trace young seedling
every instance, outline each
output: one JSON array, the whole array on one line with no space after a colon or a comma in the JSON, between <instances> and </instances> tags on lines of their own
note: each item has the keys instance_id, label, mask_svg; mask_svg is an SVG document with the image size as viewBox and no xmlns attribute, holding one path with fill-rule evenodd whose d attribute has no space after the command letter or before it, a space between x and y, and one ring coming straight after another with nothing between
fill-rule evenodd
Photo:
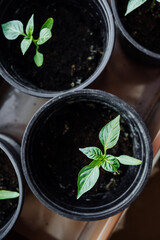
<instances>
[{"instance_id":1,"label":"young seedling","mask_svg":"<svg viewBox=\"0 0 160 240\"><path fill-rule=\"evenodd\" d=\"M2 190L0 190L0 200L9 199L11 199L19 197L19 193L14 191Z\"/></svg>"},{"instance_id":2,"label":"young seedling","mask_svg":"<svg viewBox=\"0 0 160 240\"><path fill-rule=\"evenodd\" d=\"M127 9L125 15L125 16L134 10L139 7L147 1L148 0L129 0L127 5ZM151 6L152 8L155 4L157 2L155 1L160 2L160 0L153 0Z\"/></svg>"},{"instance_id":3,"label":"young seedling","mask_svg":"<svg viewBox=\"0 0 160 240\"><path fill-rule=\"evenodd\" d=\"M53 25L54 21L53 18L48 18L46 22L41 27L38 39L34 39L33 37L34 27L34 14L32 14L32 15L28 22L26 26L25 33L24 30L23 24L21 21L17 20L10 21L6 23L1 25L2 27L3 33L5 37L9 40L13 40L20 36L22 36L24 37L22 41L21 42L20 47L23 55L24 55L30 46L32 42L35 44L36 48L36 52L34 57L34 61L37 66L38 67L42 66L44 59L43 54L39 52L39 46L43 44L47 41L52 37L52 32L51 32Z\"/></svg>"},{"instance_id":4,"label":"young seedling","mask_svg":"<svg viewBox=\"0 0 160 240\"><path fill-rule=\"evenodd\" d=\"M117 116L117 117L108 123L103 127L99 133L99 139L104 148L104 152L102 152L99 148L95 147L90 147L82 148L78 149L90 159L92 159L92 162L88 165L82 168L79 173L78 176L78 182L77 180L78 190L77 199L79 199L83 194L91 189L96 183L99 177L99 170L101 166L105 171L116 173L117 173L120 166L120 163L126 165L139 165L143 162L142 161L132 157L125 155L115 156L108 154L107 155L107 150L113 148L116 144L118 141L120 133L120 115Z\"/></svg>"}]
</instances>

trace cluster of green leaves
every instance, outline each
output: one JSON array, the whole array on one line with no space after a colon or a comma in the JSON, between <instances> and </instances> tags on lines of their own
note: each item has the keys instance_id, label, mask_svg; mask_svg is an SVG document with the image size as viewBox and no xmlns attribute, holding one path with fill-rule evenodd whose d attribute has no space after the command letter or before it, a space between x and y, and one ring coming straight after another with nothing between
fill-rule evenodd
<instances>
[{"instance_id":1,"label":"cluster of green leaves","mask_svg":"<svg viewBox=\"0 0 160 240\"><path fill-rule=\"evenodd\" d=\"M139 7L147 1L148 0L129 0L127 5L127 9L125 15L125 16L134 10ZM153 0L152 3L151 7L152 5L153 7L156 1L159 2L160 2L160 0Z\"/></svg>"},{"instance_id":2,"label":"cluster of green leaves","mask_svg":"<svg viewBox=\"0 0 160 240\"><path fill-rule=\"evenodd\" d=\"M138 165L142 163L142 161L132 157L126 155L122 155L117 157L113 156L114 155L107 154L107 150L110 149L115 146L118 141L120 133L120 117L119 115L104 126L99 133L99 139L104 148L104 154L99 148L95 147L90 147L82 148L78 149L89 158L93 160L90 164L86 166L81 169L78 175L78 182L77 180L78 190L77 199L79 199L83 194L91 189L96 183L99 177L99 170L101 166L105 171L116 173L117 173L120 166L120 163L126 165Z\"/></svg>"},{"instance_id":3,"label":"cluster of green leaves","mask_svg":"<svg viewBox=\"0 0 160 240\"><path fill-rule=\"evenodd\" d=\"M2 24L2 27L3 33L8 40L13 40L22 35L24 38L21 43L20 46L23 55L24 55L30 46L32 42L35 44L36 48L36 52L34 57L34 61L37 66L38 67L42 66L44 58L42 53L39 52L39 46L43 44L51 38L52 34L51 30L52 30L53 25L54 21L53 18L48 18L46 22L41 27L38 39L34 39L33 37L34 27L34 14L32 14L32 15L28 22L26 26L25 33L24 30L23 24L21 21L17 20L10 21L4 24Z\"/></svg>"},{"instance_id":4,"label":"cluster of green leaves","mask_svg":"<svg viewBox=\"0 0 160 240\"><path fill-rule=\"evenodd\" d=\"M15 198L19 197L19 193L14 191L2 190L0 190L0 200L9 199Z\"/></svg>"}]
</instances>

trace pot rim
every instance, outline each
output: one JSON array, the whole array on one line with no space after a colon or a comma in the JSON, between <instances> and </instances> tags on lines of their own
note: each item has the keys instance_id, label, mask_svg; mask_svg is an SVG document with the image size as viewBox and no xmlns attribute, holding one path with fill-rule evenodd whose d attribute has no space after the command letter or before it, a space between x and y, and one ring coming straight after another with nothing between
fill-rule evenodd
<instances>
[{"instance_id":1,"label":"pot rim","mask_svg":"<svg viewBox=\"0 0 160 240\"><path fill-rule=\"evenodd\" d=\"M144 123L141 118L138 114L132 107L122 100L115 96L109 93L98 90L85 89L85 90L78 91L61 95L50 100L41 107L35 114L30 121L25 131L22 142L21 154L22 166L25 177L28 184L32 191L35 195L46 207L55 212L63 216L78 220L89 221L98 220L114 215L123 210L131 204L140 193L144 187L148 179L151 170L152 164L152 151L151 142L148 131ZM76 100L80 96L86 96L86 94L89 96L95 96L103 101L103 98L110 99L110 101L113 101L113 97L120 108L123 103L124 108L128 108L131 115L135 122L137 127L142 135L143 143L142 148L147 152L144 167L140 166L137 174L135 179L131 185L128 190L125 191L123 195L118 198L122 198L121 199L120 203L116 203L117 199L111 203L115 203L117 204L112 206L108 209L105 209L105 205L97 207L97 212L93 211L91 212L87 211L84 207L84 212L78 211L78 207L75 208L75 211L65 209L58 204L54 202L54 203L46 196L41 192L41 188L37 186L34 177L31 176L31 172L28 168L28 162L26 162L26 156L27 140L29 137L30 132L34 129L38 120L52 104L58 104L61 100L66 101L72 95ZM141 183L137 183L137 179L141 179ZM128 192L130 192L128 198L125 198Z\"/></svg>"},{"instance_id":2,"label":"pot rim","mask_svg":"<svg viewBox=\"0 0 160 240\"><path fill-rule=\"evenodd\" d=\"M136 41L132 37L126 30L122 23L118 13L116 4L116 0L111 0L111 5L113 14L117 25L123 36L137 49L141 52L144 53L144 54L149 56L158 60L160 60L160 54L157 53L150 50L146 48L142 45L140 44Z\"/></svg>"},{"instance_id":3,"label":"pot rim","mask_svg":"<svg viewBox=\"0 0 160 240\"><path fill-rule=\"evenodd\" d=\"M109 60L114 47L115 33L115 28L112 13L109 5L107 1L103 0L98 0L96 4L94 3L97 8L101 8L101 11L103 11L104 23L106 31L108 31L108 37L105 41L106 45L104 50L104 54L101 58L99 63L97 67L91 76L84 81L83 83L78 86L74 87L70 89L59 91L51 91L40 89L34 89L20 82L14 80L14 77L7 71L6 70L2 63L0 61L0 75L8 82L14 87L25 93L38 97L49 98L56 96L63 93L72 92L76 90L80 90L88 86L89 85L101 74Z\"/></svg>"},{"instance_id":4,"label":"pot rim","mask_svg":"<svg viewBox=\"0 0 160 240\"><path fill-rule=\"evenodd\" d=\"M20 164L20 146L14 140L9 137L2 134L0 134L0 149L2 149L7 156L13 167L15 171L17 177L19 190L20 196L19 194L18 200L17 207L15 211L11 217L1 229L0 227L0 238L2 239L10 232L17 220L20 214L22 207L24 199L24 187L22 171Z\"/></svg>"}]
</instances>

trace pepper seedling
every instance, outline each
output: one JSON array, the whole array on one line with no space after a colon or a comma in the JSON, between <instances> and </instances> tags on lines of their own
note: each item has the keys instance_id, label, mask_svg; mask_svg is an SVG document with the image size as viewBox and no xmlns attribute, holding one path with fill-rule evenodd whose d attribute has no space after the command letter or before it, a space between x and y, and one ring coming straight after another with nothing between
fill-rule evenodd
<instances>
[{"instance_id":1,"label":"pepper seedling","mask_svg":"<svg viewBox=\"0 0 160 240\"><path fill-rule=\"evenodd\" d=\"M14 191L4 190L0 190L0 200L9 199L11 199L19 197L19 193Z\"/></svg>"},{"instance_id":2,"label":"pepper seedling","mask_svg":"<svg viewBox=\"0 0 160 240\"><path fill-rule=\"evenodd\" d=\"M96 183L99 177L100 170L99 170L101 166L105 171L116 173L117 173L120 166L120 163L126 165L139 165L143 162L141 160L131 157L127 155L114 156L109 154L107 154L107 150L112 148L117 144L120 134L120 115L119 115L104 126L99 133L99 139L104 148L104 154L99 148L95 147L78 148L84 154L90 159L92 159L92 162L88 165L82 168L79 173L78 176L78 182L77 180L78 190L77 199L79 199L83 194L91 189Z\"/></svg>"},{"instance_id":3,"label":"pepper seedling","mask_svg":"<svg viewBox=\"0 0 160 240\"><path fill-rule=\"evenodd\" d=\"M36 52L34 56L34 61L37 66L37 67L41 67L43 63L44 59L43 54L39 52L39 46L43 44L47 41L52 37L52 32L51 32L53 25L54 21L53 18L48 18L47 20L42 26L40 30L38 39L34 39L33 37L34 27L34 14L32 14L32 15L28 22L26 26L25 33L24 31L24 27L22 22L18 20L16 20L10 21L1 25L2 27L3 33L5 37L9 40L14 40L21 35L22 36L24 37L22 41L21 42L20 47L23 55L24 55L30 46L32 42L35 44L36 48Z\"/></svg>"},{"instance_id":4,"label":"pepper seedling","mask_svg":"<svg viewBox=\"0 0 160 240\"><path fill-rule=\"evenodd\" d=\"M147 1L148 0L129 0L127 5L127 9L125 15L125 16L134 10L139 7ZM155 1L160 2L160 0L153 0L151 6L152 8L155 4L157 2Z\"/></svg>"}]
</instances>

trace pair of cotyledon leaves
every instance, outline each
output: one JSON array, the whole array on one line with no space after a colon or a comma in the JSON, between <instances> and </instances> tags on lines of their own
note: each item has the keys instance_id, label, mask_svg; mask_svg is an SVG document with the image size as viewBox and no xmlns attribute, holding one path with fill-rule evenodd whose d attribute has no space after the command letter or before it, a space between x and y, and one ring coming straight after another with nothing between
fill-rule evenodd
<instances>
[{"instance_id":1,"label":"pair of cotyledon leaves","mask_svg":"<svg viewBox=\"0 0 160 240\"><path fill-rule=\"evenodd\" d=\"M139 7L147 1L148 0L129 0L127 5L127 9L125 15L125 16L134 10ZM160 0L153 0L153 4L155 1L160 2Z\"/></svg>"},{"instance_id":2,"label":"pair of cotyledon leaves","mask_svg":"<svg viewBox=\"0 0 160 240\"><path fill-rule=\"evenodd\" d=\"M33 37L34 27L34 14L32 14L32 15L28 22L26 26L25 33L24 31L24 27L22 22L18 20L16 20L10 21L4 24L2 24L2 29L5 36L8 40L13 40L20 36L20 35L24 36L24 38L21 42L20 48L21 47L22 54L24 55L30 46L32 42L33 41L36 46L36 53L34 57L35 64L39 67L42 66L43 62L43 54L39 52L39 46L43 44L51 38L52 34L51 30L52 30L53 25L54 21L53 18L48 18L46 22L41 27L38 39L34 39Z\"/></svg>"},{"instance_id":3,"label":"pair of cotyledon leaves","mask_svg":"<svg viewBox=\"0 0 160 240\"><path fill-rule=\"evenodd\" d=\"M99 133L99 139L102 144L104 148L104 154L99 148L95 147L90 147L82 148L78 149L88 157L88 158L93 160L90 164L86 166L81 169L78 175L78 182L77 180L78 190L77 199L79 199L83 194L91 189L96 183L99 177L99 168L101 167L105 170L109 172L114 172L118 173L118 170L120 166L120 163L126 165L137 165L141 164L142 161L138 159L126 155L122 155L117 157L107 154L107 150L110 149L115 146L118 141L120 133L120 116L118 115L117 117L108 123L103 127Z\"/></svg>"}]
</instances>

